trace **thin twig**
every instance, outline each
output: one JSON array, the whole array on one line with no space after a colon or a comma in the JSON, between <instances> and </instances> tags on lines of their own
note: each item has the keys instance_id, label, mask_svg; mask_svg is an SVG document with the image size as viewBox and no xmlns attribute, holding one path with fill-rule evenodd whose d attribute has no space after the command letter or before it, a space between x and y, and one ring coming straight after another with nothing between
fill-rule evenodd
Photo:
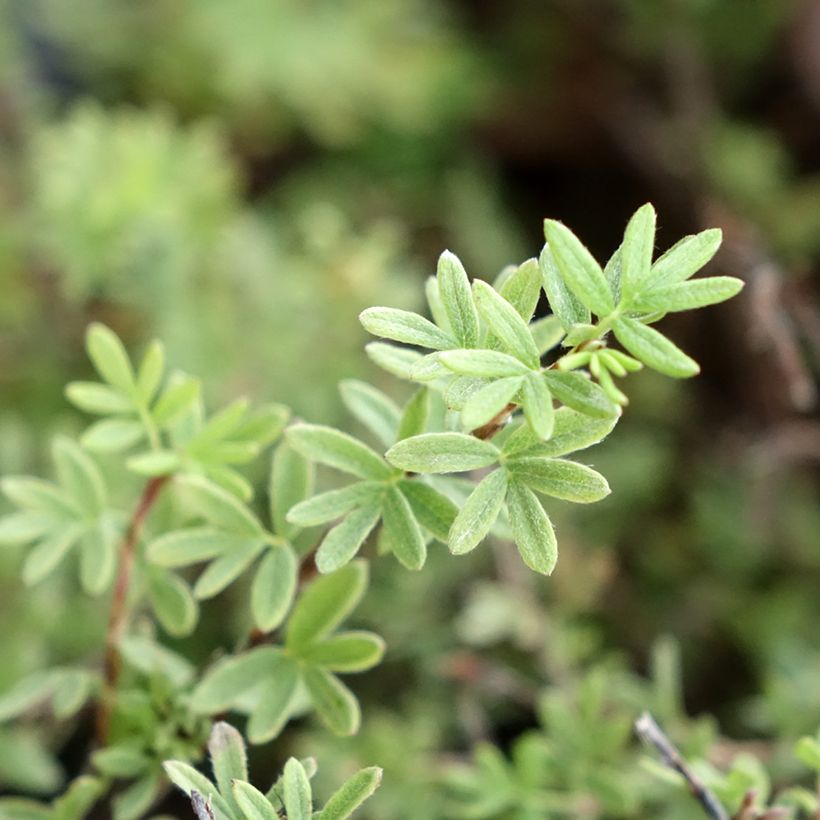
<instances>
[{"instance_id":1,"label":"thin twig","mask_svg":"<svg viewBox=\"0 0 820 820\"><path fill-rule=\"evenodd\" d=\"M152 478L146 483L121 544L119 554L118 572L113 593L105 642L104 675L103 691L97 708L96 734L98 743L103 746L108 740L110 719L117 687L121 672L121 660L119 645L125 629L128 617L127 599L130 588L135 554L144 523L160 492L169 479L167 475Z\"/></svg>"},{"instance_id":2,"label":"thin twig","mask_svg":"<svg viewBox=\"0 0 820 820\"><path fill-rule=\"evenodd\" d=\"M192 790L190 796L191 801L193 808L198 820L215 820L215 816L209 802L206 802L200 793L196 790Z\"/></svg>"},{"instance_id":3,"label":"thin twig","mask_svg":"<svg viewBox=\"0 0 820 820\"><path fill-rule=\"evenodd\" d=\"M675 747L664 733L652 716L648 712L644 712L635 722L634 726L636 732L643 742L652 747L659 753L665 765L677 772L684 778L690 791L700 803L708 817L712 820L730 820L729 816L715 796L692 770Z\"/></svg>"}]
</instances>

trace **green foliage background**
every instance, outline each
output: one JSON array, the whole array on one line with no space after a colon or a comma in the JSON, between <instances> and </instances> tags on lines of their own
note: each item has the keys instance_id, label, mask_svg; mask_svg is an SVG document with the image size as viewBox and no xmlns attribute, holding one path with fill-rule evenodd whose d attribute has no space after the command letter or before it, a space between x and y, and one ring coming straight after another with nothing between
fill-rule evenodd
<instances>
[{"instance_id":1,"label":"green foliage background","mask_svg":"<svg viewBox=\"0 0 820 820\"><path fill-rule=\"evenodd\" d=\"M604 259L616 247L628 215L649 198L659 209L661 250L685 233L719 225L726 241L710 272L740 276L748 288L733 302L670 322L669 333L703 364L702 377L685 385L645 372L633 378L629 412L613 437L595 451L595 466L609 478L613 496L593 508L554 510L563 556L552 578L529 577L500 545L455 561L434 550L422 575L378 560L356 625L377 628L389 647L382 665L358 681L365 718L359 736L334 740L305 720L251 760L254 772L276 772L290 754L315 755L326 794L359 767L384 766L385 782L361 815L377 818L691 816L686 796L645 773L628 732L632 717L651 707L687 752L725 771L733 759L738 785L767 779L742 752L764 760L775 785L804 778L791 746L820 727L820 507L817 492L820 428L816 417L820 322L815 300L820 252L820 11L816 2L725 0L599 0L501 3L418 0L182 0L74 0L0 0L0 458L3 473L44 472L52 432L79 432L84 422L62 398L65 382L90 377L82 340L89 320L105 321L137 352L155 335L167 344L169 362L202 378L209 401L282 401L310 422L351 425L336 390L338 380L366 376L403 402L408 395L367 362L357 313L375 303L416 310L440 248L455 250L473 275L489 279L539 241L542 217L563 219ZM99 602L78 596L73 572L61 573L29 591L18 586L19 553L0 552L0 692L31 670L93 658L104 630ZM0 782L9 792L51 794L78 771L91 731L89 718L59 725L40 713L21 724L0 726ZM201 662L214 644L236 641L243 625L223 616L230 601L248 591L233 588L204 608L196 638L170 642ZM164 810L186 816L172 797Z\"/></svg>"}]
</instances>

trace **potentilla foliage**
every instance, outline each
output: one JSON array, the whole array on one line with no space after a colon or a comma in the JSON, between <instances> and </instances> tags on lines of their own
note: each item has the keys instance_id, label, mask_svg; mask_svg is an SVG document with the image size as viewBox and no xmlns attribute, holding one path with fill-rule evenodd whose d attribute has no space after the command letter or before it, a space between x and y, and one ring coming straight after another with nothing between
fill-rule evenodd
<instances>
[{"instance_id":1,"label":"potentilla foliage","mask_svg":"<svg viewBox=\"0 0 820 820\"><path fill-rule=\"evenodd\" d=\"M70 719L88 702L96 711L98 748L91 757L92 770L51 807L20 800L2 801L6 817L80 818L121 779L130 782L109 805L116 820L143 817L172 781L190 795L197 816L224 818L341 818L349 816L380 783L380 769L364 769L348 781L317 811L310 790L313 761L288 760L281 778L264 793L248 783L244 742L227 723L214 724L208 743L216 784L191 766L202 757L212 718L230 711L247 716L247 738L254 745L273 741L292 718L313 712L332 733L349 736L360 726L357 696L340 677L377 666L385 649L378 634L340 628L367 591L368 563L357 555L372 538L379 556L390 554L408 570L423 570L431 542L444 542L455 557L472 551L504 520L525 565L546 576L555 569L559 547L549 515L549 499L594 503L611 492L606 479L576 456L611 433L628 402L618 381L645 365L677 379L696 375L699 366L653 326L667 313L718 303L738 293L743 282L730 277L691 278L718 250L719 230L687 237L653 262L655 213L647 204L630 219L622 244L603 268L564 224L547 219L541 255L505 270L495 282L471 281L456 255L445 251L425 288L431 318L388 307L371 307L359 317L366 330L382 339L366 346L370 358L416 388L402 407L370 384L348 380L340 386L345 405L371 436L366 442L338 429L300 421L288 425L289 411L277 403L252 409L244 398L211 415L206 412L199 382L188 374L167 371L163 346L152 342L136 367L116 334L102 325L90 326L86 347L100 381L70 383L66 396L78 409L98 417L76 442L61 436L52 447L57 480L7 476L1 487L18 510L0 520L0 542L27 547L21 565L24 584L34 585L75 557L82 591L95 596L112 590L104 659L100 665L45 669L0 697L0 719L13 720L48 702L56 719ZM236 584L245 590L251 629L241 649L199 669L163 645L161 635L184 636L196 630L200 603ZM271 460L268 510L262 515L252 485L240 470L282 437ZM347 480L316 493L316 465ZM552 313L533 317L543 292ZM143 490L123 499L122 490L139 482Z\"/></svg>"}]
</instances>

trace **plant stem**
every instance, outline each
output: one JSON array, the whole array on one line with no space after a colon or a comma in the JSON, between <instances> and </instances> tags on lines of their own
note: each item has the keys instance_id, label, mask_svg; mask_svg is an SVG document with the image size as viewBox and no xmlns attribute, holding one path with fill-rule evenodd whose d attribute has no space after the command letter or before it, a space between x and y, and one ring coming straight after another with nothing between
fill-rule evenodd
<instances>
[{"instance_id":1,"label":"plant stem","mask_svg":"<svg viewBox=\"0 0 820 820\"><path fill-rule=\"evenodd\" d=\"M103 691L98 704L96 726L97 743L104 746L108 739L110 719L121 671L121 660L119 645L125 629L129 613L127 606L135 555L145 521L160 492L171 476L166 475L151 478L146 484L132 516L120 547L118 571L113 594L105 642L104 675Z\"/></svg>"}]
</instances>

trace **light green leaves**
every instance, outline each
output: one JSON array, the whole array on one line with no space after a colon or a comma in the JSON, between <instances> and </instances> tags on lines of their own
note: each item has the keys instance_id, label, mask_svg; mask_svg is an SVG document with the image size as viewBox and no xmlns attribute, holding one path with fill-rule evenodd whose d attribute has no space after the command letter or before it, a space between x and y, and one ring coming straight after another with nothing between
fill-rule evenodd
<instances>
[{"instance_id":1,"label":"light green leaves","mask_svg":"<svg viewBox=\"0 0 820 820\"><path fill-rule=\"evenodd\" d=\"M439 258L437 273L438 292L452 333L459 347L470 348L477 345L479 333L478 318L467 275L459 259L449 251L445 251Z\"/></svg>"},{"instance_id":2,"label":"light green leaves","mask_svg":"<svg viewBox=\"0 0 820 820\"><path fill-rule=\"evenodd\" d=\"M723 302L740 292L744 283L735 277L719 276L679 282L646 290L632 301L632 308L649 313L657 313L674 312L693 309Z\"/></svg>"},{"instance_id":3,"label":"light green leaves","mask_svg":"<svg viewBox=\"0 0 820 820\"><path fill-rule=\"evenodd\" d=\"M366 445L350 436L333 428L307 424L299 424L287 429L288 444L307 458L361 478L379 480L389 477L390 469L376 453Z\"/></svg>"},{"instance_id":4,"label":"light green leaves","mask_svg":"<svg viewBox=\"0 0 820 820\"><path fill-rule=\"evenodd\" d=\"M431 322L415 313L397 309L382 307L367 308L358 316L364 328L371 334L392 340L435 350L444 350L458 346L454 339Z\"/></svg>"},{"instance_id":5,"label":"light green leaves","mask_svg":"<svg viewBox=\"0 0 820 820\"><path fill-rule=\"evenodd\" d=\"M637 210L628 223L621 248L619 260L621 299L629 301L635 293L640 291L649 277L654 247L656 216L655 211L651 204L647 203Z\"/></svg>"},{"instance_id":6,"label":"light green leaves","mask_svg":"<svg viewBox=\"0 0 820 820\"><path fill-rule=\"evenodd\" d=\"M507 493L507 501L511 528L516 545L525 564L536 572L546 575L551 574L557 561L557 543L552 525L539 500L528 486L517 481L510 481Z\"/></svg>"},{"instance_id":7,"label":"light green leaves","mask_svg":"<svg viewBox=\"0 0 820 820\"><path fill-rule=\"evenodd\" d=\"M383 772L379 767L370 767L361 770L353 776L335 792L319 814L317 820L346 820L365 801L371 796L380 785Z\"/></svg>"},{"instance_id":8,"label":"light green leaves","mask_svg":"<svg viewBox=\"0 0 820 820\"><path fill-rule=\"evenodd\" d=\"M539 353L528 327L516 309L487 283L477 280L473 284L476 305L482 317L492 331L498 338L504 348L526 365L530 369L539 367Z\"/></svg>"},{"instance_id":9,"label":"light green leaves","mask_svg":"<svg viewBox=\"0 0 820 820\"><path fill-rule=\"evenodd\" d=\"M95 367L104 380L113 387L130 396L136 392L136 385L133 370L127 354L119 338L108 328L103 325L96 323L90 326L86 337L87 352Z\"/></svg>"},{"instance_id":10,"label":"light green leaves","mask_svg":"<svg viewBox=\"0 0 820 820\"><path fill-rule=\"evenodd\" d=\"M386 453L387 460L394 466L406 471L421 473L443 473L462 472L489 466L497 461L499 449L491 443L465 434L455 433L428 433L399 442Z\"/></svg>"},{"instance_id":11,"label":"light green leaves","mask_svg":"<svg viewBox=\"0 0 820 820\"><path fill-rule=\"evenodd\" d=\"M394 486L387 489L382 506L383 528L382 536L391 551L405 568L415 570L421 569L425 563L427 551L425 539L420 526L406 497L398 487Z\"/></svg>"},{"instance_id":12,"label":"light green leaves","mask_svg":"<svg viewBox=\"0 0 820 820\"><path fill-rule=\"evenodd\" d=\"M502 468L488 474L475 488L456 517L450 531L448 544L451 554L460 555L473 550L486 536L499 514L503 505L507 486L507 474Z\"/></svg>"},{"instance_id":13,"label":"light green leaves","mask_svg":"<svg viewBox=\"0 0 820 820\"><path fill-rule=\"evenodd\" d=\"M722 232L718 229L709 229L698 234L685 237L677 243L656 260L652 268L650 279L654 287L659 288L681 282L689 278L710 261L719 248L722 241Z\"/></svg>"},{"instance_id":14,"label":"light green leaves","mask_svg":"<svg viewBox=\"0 0 820 820\"><path fill-rule=\"evenodd\" d=\"M682 351L668 339L653 328L647 326L635 319L624 317L614 323L613 330L618 341L633 355L648 366L664 374L677 378L689 378L700 372L699 365Z\"/></svg>"}]
</instances>

